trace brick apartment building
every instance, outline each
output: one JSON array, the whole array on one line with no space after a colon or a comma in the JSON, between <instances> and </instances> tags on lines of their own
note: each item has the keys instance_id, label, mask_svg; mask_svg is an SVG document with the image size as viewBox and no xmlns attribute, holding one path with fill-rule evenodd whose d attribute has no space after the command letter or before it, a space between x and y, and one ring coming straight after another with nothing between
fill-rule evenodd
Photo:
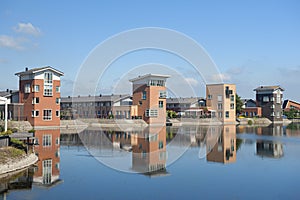
<instances>
[{"instance_id":1,"label":"brick apartment building","mask_svg":"<svg viewBox=\"0 0 300 200\"><path fill-rule=\"evenodd\" d=\"M283 103L283 110L286 111L290 111L292 109L299 111L300 111L300 103L299 103L295 101L289 100L285 100Z\"/></svg>"},{"instance_id":2,"label":"brick apartment building","mask_svg":"<svg viewBox=\"0 0 300 200\"><path fill-rule=\"evenodd\" d=\"M60 77L64 75L63 72L57 70L51 67L47 66L47 67L36 68L30 69L26 68L25 71L14 74L19 77L19 103L24 104L24 112L23 110L25 120L29 121L32 126L60 126Z\"/></svg>"},{"instance_id":3,"label":"brick apartment building","mask_svg":"<svg viewBox=\"0 0 300 200\"><path fill-rule=\"evenodd\" d=\"M166 79L171 77L167 75L151 74L147 74L130 80L133 84L133 90L132 105L136 107L136 112L131 114L136 114L135 117L142 118L146 123L151 124L161 124L165 125L166 123Z\"/></svg>"},{"instance_id":4,"label":"brick apartment building","mask_svg":"<svg viewBox=\"0 0 300 200\"><path fill-rule=\"evenodd\" d=\"M212 118L216 117L219 120L223 123L228 123L226 124L235 123L236 121L236 111L235 100L236 88L235 84L208 84L206 87L206 105L209 110L211 110Z\"/></svg>"},{"instance_id":5,"label":"brick apartment building","mask_svg":"<svg viewBox=\"0 0 300 200\"><path fill-rule=\"evenodd\" d=\"M257 107L261 107L262 111L262 117L266 117L274 123L279 122L279 123L283 121L282 115L283 115L282 107L282 103L283 93L284 89L282 87L278 86L261 86L253 90L256 91L256 101Z\"/></svg>"}]
</instances>

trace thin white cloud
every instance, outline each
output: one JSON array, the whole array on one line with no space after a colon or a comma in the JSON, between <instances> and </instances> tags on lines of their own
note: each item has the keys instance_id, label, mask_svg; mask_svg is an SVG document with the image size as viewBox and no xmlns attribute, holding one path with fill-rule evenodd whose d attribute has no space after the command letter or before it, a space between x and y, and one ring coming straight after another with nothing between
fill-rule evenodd
<instances>
[{"instance_id":1,"label":"thin white cloud","mask_svg":"<svg viewBox=\"0 0 300 200\"><path fill-rule=\"evenodd\" d=\"M5 35L0 35L0 47L9 48L19 50L25 49L24 48L22 45L26 40L27 39L21 38L15 38L11 36Z\"/></svg>"},{"instance_id":2,"label":"thin white cloud","mask_svg":"<svg viewBox=\"0 0 300 200\"><path fill-rule=\"evenodd\" d=\"M14 27L14 30L19 33L27 34L35 36L39 36L41 33L40 29L38 27L34 27L31 23L18 23L17 27Z\"/></svg>"},{"instance_id":3,"label":"thin white cloud","mask_svg":"<svg viewBox=\"0 0 300 200\"><path fill-rule=\"evenodd\" d=\"M185 78L185 81L188 83L192 86L197 86L198 85L198 81L196 79L192 78Z\"/></svg>"}]
</instances>

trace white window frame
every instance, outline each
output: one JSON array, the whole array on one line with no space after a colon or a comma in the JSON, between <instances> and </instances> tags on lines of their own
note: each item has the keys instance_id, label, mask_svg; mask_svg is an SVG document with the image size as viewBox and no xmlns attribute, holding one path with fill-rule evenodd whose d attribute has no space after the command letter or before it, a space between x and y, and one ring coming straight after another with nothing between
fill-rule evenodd
<instances>
[{"instance_id":1,"label":"white window frame","mask_svg":"<svg viewBox=\"0 0 300 200\"><path fill-rule=\"evenodd\" d=\"M164 102L163 101L159 101L159 106L158 104L159 108L164 108Z\"/></svg>"},{"instance_id":2,"label":"white window frame","mask_svg":"<svg viewBox=\"0 0 300 200\"><path fill-rule=\"evenodd\" d=\"M44 109L43 112L43 120L46 121L51 121L52 119L52 109ZM49 111L48 112L50 111L50 117L49 115L45 115L45 111Z\"/></svg>"},{"instance_id":3,"label":"white window frame","mask_svg":"<svg viewBox=\"0 0 300 200\"><path fill-rule=\"evenodd\" d=\"M164 90L160 91L159 92L159 98L164 98L164 100L167 96L167 92Z\"/></svg>"},{"instance_id":4,"label":"white window frame","mask_svg":"<svg viewBox=\"0 0 300 200\"><path fill-rule=\"evenodd\" d=\"M147 109L145 112L145 116L148 117L158 117L158 110L154 109Z\"/></svg>"},{"instance_id":5,"label":"white window frame","mask_svg":"<svg viewBox=\"0 0 300 200\"><path fill-rule=\"evenodd\" d=\"M39 110L32 110L32 116L33 118L38 117L39 117Z\"/></svg>"},{"instance_id":6,"label":"white window frame","mask_svg":"<svg viewBox=\"0 0 300 200\"><path fill-rule=\"evenodd\" d=\"M39 104L40 100L39 102L39 97L33 97L32 100L32 104ZM38 98L38 103L37 101Z\"/></svg>"},{"instance_id":7,"label":"white window frame","mask_svg":"<svg viewBox=\"0 0 300 200\"><path fill-rule=\"evenodd\" d=\"M56 98L55 102L56 100L56 105L59 105L61 101L61 99L60 98Z\"/></svg>"},{"instance_id":8,"label":"white window frame","mask_svg":"<svg viewBox=\"0 0 300 200\"><path fill-rule=\"evenodd\" d=\"M221 95L219 95L217 96L218 102L222 102L223 100L223 96Z\"/></svg>"},{"instance_id":9,"label":"white window frame","mask_svg":"<svg viewBox=\"0 0 300 200\"><path fill-rule=\"evenodd\" d=\"M30 93L31 92L31 88L30 83L26 83L24 86L24 93Z\"/></svg>"},{"instance_id":10,"label":"white window frame","mask_svg":"<svg viewBox=\"0 0 300 200\"><path fill-rule=\"evenodd\" d=\"M56 86L56 92L59 93L60 93L60 86Z\"/></svg>"},{"instance_id":11,"label":"white window frame","mask_svg":"<svg viewBox=\"0 0 300 200\"><path fill-rule=\"evenodd\" d=\"M56 117L60 117L60 110L56 110L56 114L55 112ZM57 114L58 112L58 116Z\"/></svg>"},{"instance_id":12,"label":"white window frame","mask_svg":"<svg viewBox=\"0 0 300 200\"><path fill-rule=\"evenodd\" d=\"M50 134L44 134L43 137L42 141L42 145L45 147L51 147L52 145L52 135Z\"/></svg>"},{"instance_id":13,"label":"white window frame","mask_svg":"<svg viewBox=\"0 0 300 200\"><path fill-rule=\"evenodd\" d=\"M38 85L33 85L32 88L32 92L39 92L40 90L40 86Z\"/></svg>"}]
</instances>

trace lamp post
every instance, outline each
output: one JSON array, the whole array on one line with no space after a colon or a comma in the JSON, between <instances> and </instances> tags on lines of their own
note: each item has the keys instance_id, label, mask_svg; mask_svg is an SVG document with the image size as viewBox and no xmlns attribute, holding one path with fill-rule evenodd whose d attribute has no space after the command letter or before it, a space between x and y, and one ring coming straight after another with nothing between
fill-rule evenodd
<instances>
[{"instance_id":1,"label":"lamp post","mask_svg":"<svg viewBox=\"0 0 300 200\"><path fill-rule=\"evenodd\" d=\"M7 127L8 115L8 99L4 98L5 97L0 97L0 100L5 102L5 133L7 131Z\"/></svg>"}]
</instances>

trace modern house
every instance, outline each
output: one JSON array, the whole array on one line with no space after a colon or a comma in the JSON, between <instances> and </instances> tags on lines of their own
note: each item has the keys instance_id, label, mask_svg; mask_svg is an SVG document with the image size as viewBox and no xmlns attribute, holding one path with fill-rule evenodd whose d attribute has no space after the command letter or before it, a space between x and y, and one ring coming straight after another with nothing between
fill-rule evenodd
<instances>
[{"instance_id":1,"label":"modern house","mask_svg":"<svg viewBox=\"0 0 300 200\"><path fill-rule=\"evenodd\" d=\"M85 96L69 97L71 96L61 98L61 114L63 119L84 118L108 118L113 115L117 119L131 119L131 110L132 100L131 96L126 94L124 95L100 95L98 96Z\"/></svg>"},{"instance_id":2,"label":"modern house","mask_svg":"<svg viewBox=\"0 0 300 200\"><path fill-rule=\"evenodd\" d=\"M183 98L167 98L166 100L167 110L171 110L175 112L180 116L194 116L196 117L204 115L204 109L206 105L206 100L205 98L197 97L185 97Z\"/></svg>"},{"instance_id":3,"label":"modern house","mask_svg":"<svg viewBox=\"0 0 300 200\"><path fill-rule=\"evenodd\" d=\"M132 82L133 86L132 108L136 110L133 114L132 117L142 118L146 123L151 124L161 124L166 125L166 80L170 77L169 75L151 74L147 74L130 80Z\"/></svg>"},{"instance_id":4,"label":"modern house","mask_svg":"<svg viewBox=\"0 0 300 200\"><path fill-rule=\"evenodd\" d=\"M252 99L241 99L243 103L242 109L243 107L242 114L243 115L247 117L261 117L262 115L261 111L261 107L256 107L256 101Z\"/></svg>"},{"instance_id":5,"label":"modern house","mask_svg":"<svg viewBox=\"0 0 300 200\"><path fill-rule=\"evenodd\" d=\"M25 68L25 71L20 72L15 74L19 77L19 103L24 104L24 114L25 120L29 121L32 126L60 126L60 77L64 75L61 71L48 66L47 67L35 68L31 69Z\"/></svg>"},{"instance_id":6,"label":"modern house","mask_svg":"<svg viewBox=\"0 0 300 200\"><path fill-rule=\"evenodd\" d=\"M300 111L300 103L295 101L290 100L286 99L288 100L284 100L283 105L283 110L286 111L290 111L292 109L299 111Z\"/></svg>"},{"instance_id":7,"label":"modern house","mask_svg":"<svg viewBox=\"0 0 300 200\"><path fill-rule=\"evenodd\" d=\"M211 110L213 119L215 117L223 123L228 124L232 124L236 122L236 109L235 102L236 88L235 84L209 84L207 85L206 86L206 105L209 110Z\"/></svg>"},{"instance_id":8,"label":"modern house","mask_svg":"<svg viewBox=\"0 0 300 200\"><path fill-rule=\"evenodd\" d=\"M7 89L6 91L0 91L0 97L6 98L7 99L8 107L8 120L13 120L17 121L24 120L23 108L23 104L21 103L19 103L19 91L17 90L11 90ZM4 120L5 116L5 102L1 101L0 102L0 120Z\"/></svg>"},{"instance_id":9,"label":"modern house","mask_svg":"<svg viewBox=\"0 0 300 200\"><path fill-rule=\"evenodd\" d=\"M282 103L283 93L284 89L282 87L278 86L261 86L253 90L256 91L256 105L257 107L261 107L262 111L262 117L266 117L274 123L281 122L283 122L282 115L283 114L282 109Z\"/></svg>"}]
</instances>

